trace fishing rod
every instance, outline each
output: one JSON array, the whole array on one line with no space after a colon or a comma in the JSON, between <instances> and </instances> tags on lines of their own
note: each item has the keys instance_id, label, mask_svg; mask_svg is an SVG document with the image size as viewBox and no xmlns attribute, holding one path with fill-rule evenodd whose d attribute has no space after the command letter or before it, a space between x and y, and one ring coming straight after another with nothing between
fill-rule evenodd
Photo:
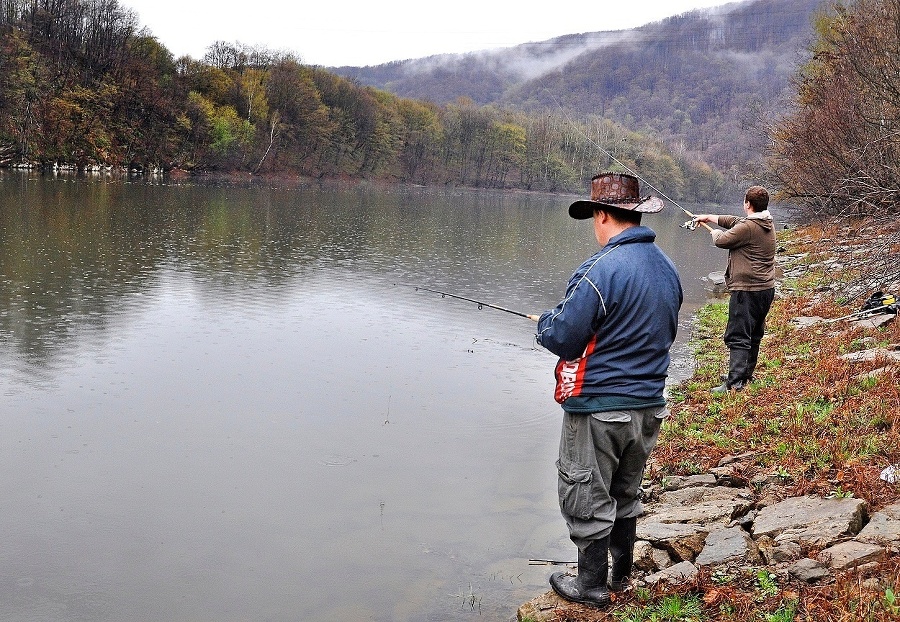
<instances>
[{"instance_id":1,"label":"fishing rod","mask_svg":"<svg viewBox=\"0 0 900 622\"><path fill-rule=\"evenodd\" d=\"M696 215L690 212L676 201L668 196L647 180L620 160L585 133L581 128L573 122L566 111L551 93L551 95L569 124L585 138L589 142L602 152L611 160L617 164L657 193L680 209L692 219L691 224L696 219ZM681 227L692 230L699 224L711 232L714 230L705 222L700 222L689 227L687 222Z\"/></svg>"},{"instance_id":2,"label":"fishing rod","mask_svg":"<svg viewBox=\"0 0 900 622\"><path fill-rule=\"evenodd\" d=\"M470 302L477 304L479 310L484 307L488 307L493 309L523 317L534 321L538 321L539 315L528 314L513 310L500 306L458 295L417 285L412 285L416 291L421 290L441 295L441 297L448 297Z\"/></svg>"}]
</instances>

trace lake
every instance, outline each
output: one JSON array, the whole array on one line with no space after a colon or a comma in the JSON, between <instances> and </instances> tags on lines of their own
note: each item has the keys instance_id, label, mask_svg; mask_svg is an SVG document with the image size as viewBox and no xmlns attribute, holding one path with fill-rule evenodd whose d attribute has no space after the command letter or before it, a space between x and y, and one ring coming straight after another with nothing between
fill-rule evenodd
<instances>
[{"instance_id":1,"label":"lake","mask_svg":"<svg viewBox=\"0 0 900 622\"><path fill-rule=\"evenodd\" d=\"M6 173L0 176L0 529L0 619L23 621L163 621L167 622L509 620L519 604L546 590L551 566L529 565L529 559L575 559L557 504L555 462L561 416L552 396L554 356L535 346L533 321L417 288L445 291L530 314L555 306L572 271L597 249L590 225L567 217L568 196L448 189L325 186L266 182L242 184L156 183ZM688 217L670 203L662 213L644 218L679 269L686 295L670 380L688 376L691 314L711 296L710 272L724 269L726 253L712 247L708 233L678 228ZM715 210L739 214L739 204ZM695 213L713 208L684 204Z\"/></svg>"}]
</instances>

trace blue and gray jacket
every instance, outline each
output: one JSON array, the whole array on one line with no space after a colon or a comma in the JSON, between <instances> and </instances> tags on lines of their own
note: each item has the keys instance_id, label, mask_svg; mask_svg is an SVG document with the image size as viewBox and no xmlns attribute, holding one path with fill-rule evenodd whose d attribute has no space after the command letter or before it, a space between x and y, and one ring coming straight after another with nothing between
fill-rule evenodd
<instances>
[{"instance_id":1,"label":"blue and gray jacket","mask_svg":"<svg viewBox=\"0 0 900 622\"><path fill-rule=\"evenodd\" d=\"M655 243L655 233L646 226L630 227L613 238L574 273L568 284L565 298L552 310L544 312L539 318L537 338L539 344L560 357L555 373L556 377L555 399L569 412L589 412L664 404L663 392L670 358L669 351L677 333L678 314L684 296L675 266Z\"/></svg>"}]
</instances>

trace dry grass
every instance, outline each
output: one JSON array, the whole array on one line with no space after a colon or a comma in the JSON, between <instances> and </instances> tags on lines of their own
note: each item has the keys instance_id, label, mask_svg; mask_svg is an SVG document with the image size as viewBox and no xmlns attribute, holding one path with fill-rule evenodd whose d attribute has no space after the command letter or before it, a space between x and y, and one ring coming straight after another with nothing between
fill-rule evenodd
<instances>
[{"instance_id":1,"label":"dry grass","mask_svg":"<svg viewBox=\"0 0 900 622\"><path fill-rule=\"evenodd\" d=\"M755 381L744 391L718 397L709 393L725 369L727 352L721 340L728 305L712 305L700 313L693 337L697 360L696 373L672 392L672 417L668 420L648 473L652 478L705 472L726 456L756 451L752 458L739 463L747 481L757 475L780 475L784 485L766 491L775 498L810 494L850 496L865 499L871 512L900 500L900 485L886 483L878 477L885 466L900 463L900 365L882 360L854 364L840 358L841 354L900 343L900 319L878 329L856 328L846 321L798 328L790 321L797 316L839 317L857 310L861 302L842 307L838 302L854 300L847 293L847 284L876 283L882 290L898 294L896 280L879 280L879 275L866 275L866 270L884 264L884 257L869 257L861 249L882 249L881 244L866 244L858 235L872 225L863 223L848 231L852 244L836 228L824 225L784 233L784 254L802 258L786 269L795 276L786 279L770 313ZM865 571L847 572L822 585L803 585L779 575L765 590L760 581L760 568L744 568L723 576L704 569L690 585L630 592L605 613L574 606L558 612L559 622L670 620L674 622L883 622L900 620L900 555L888 556ZM659 617L658 603L671 596L700 603L701 613L692 617ZM835 256L843 258L842 270L832 270Z\"/></svg>"},{"instance_id":2,"label":"dry grass","mask_svg":"<svg viewBox=\"0 0 900 622\"><path fill-rule=\"evenodd\" d=\"M665 430L653 464L664 474L699 473L717 465L724 455L757 451L756 459L744 464L746 478L762 473L782 475L793 484L785 490L787 495L846 493L865 499L873 510L900 500L900 487L880 481L879 474L885 467L900 462L900 365L882 360L854 364L841 358L842 354L900 343L900 320L878 329L854 327L850 322L822 323L799 329L790 320L800 316L840 317L858 309L839 306L828 294L835 287L821 270L813 266L798 281L788 284L791 290L774 302L768 321L755 381L745 391L717 397L708 392L725 368L727 353L721 338L728 309L707 309L701 315L693 338L698 359L695 375L674 391L673 417ZM809 253L803 261L814 266L828 251L823 240L839 240L818 230L783 241L790 253Z\"/></svg>"},{"instance_id":3,"label":"dry grass","mask_svg":"<svg viewBox=\"0 0 900 622\"><path fill-rule=\"evenodd\" d=\"M759 569L748 568L725 579L702 569L695 581L666 588L637 592L619 599L605 612L576 605L556 610L556 622L896 622L900 617L900 558L894 556L864 572L849 572L839 576L831 583L812 586L795 584L779 585L780 578L768 584L759 580ZM692 601L699 605L699 612L683 615L665 615L659 605L667 600L684 603ZM670 611L679 609L671 606Z\"/></svg>"}]
</instances>

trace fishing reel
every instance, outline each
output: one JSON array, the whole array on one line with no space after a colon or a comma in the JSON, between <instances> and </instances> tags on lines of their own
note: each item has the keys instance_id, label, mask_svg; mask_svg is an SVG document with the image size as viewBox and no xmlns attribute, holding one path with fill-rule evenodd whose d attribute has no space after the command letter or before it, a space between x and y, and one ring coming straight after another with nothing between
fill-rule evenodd
<instances>
[{"instance_id":1,"label":"fishing reel","mask_svg":"<svg viewBox=\"0 0 900 622\"><path fill-rule=\"evenodd\" d=\"M887 294L879 291L872 294L865 302L859 312L876 311L897 312L897 298L892 294Z\"/></svg>"},{"instance_id":2,"label":"fishing reel","mask_svg":"<svg viewBox=\"0 0 900 622\"><path fill-rule=\"evenodd\" d=\"M697 228L699 223L694 219L692 219L680 225L681 228L693 231Z\"/></svg>"},{"instance_id":3,"label":"fishing reel","mask_svg":"<svg viewBox=\"0 0 900 622\"><path fill-rule=\"evenodd\" d=\"M879 314L898 314L898 304L896 295L888 294L878 291L873 294L865 302L860 310L838 318L827 320L829 323L843 320L854 319L862 319Z\"/></svg>"}]
</instances>

